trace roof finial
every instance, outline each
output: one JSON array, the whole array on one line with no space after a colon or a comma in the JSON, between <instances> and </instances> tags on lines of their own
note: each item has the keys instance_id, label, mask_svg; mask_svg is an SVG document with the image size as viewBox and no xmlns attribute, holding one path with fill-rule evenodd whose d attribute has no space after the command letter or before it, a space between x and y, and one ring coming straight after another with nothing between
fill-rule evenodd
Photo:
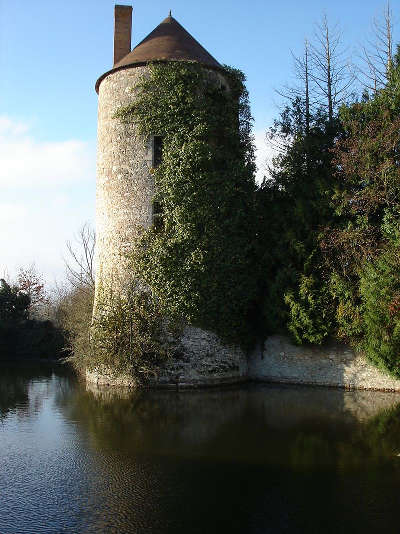
<instances>
[{"instance_id":1,"label":"roof finial","mask_svg":"<svg viewBox=\"0 0 400 534\"><path fill-rule=\"evenodd\" d=\"M170 18L172 16L172 12L170 8L169 13Z\"/></svg>"}]
</instances>

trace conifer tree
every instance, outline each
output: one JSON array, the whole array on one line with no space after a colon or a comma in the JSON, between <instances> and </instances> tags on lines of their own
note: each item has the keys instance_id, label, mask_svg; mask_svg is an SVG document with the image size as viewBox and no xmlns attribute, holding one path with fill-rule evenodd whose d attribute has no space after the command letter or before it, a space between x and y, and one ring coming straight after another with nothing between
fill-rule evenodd
<instances>
[{"instance_id":1,"label":"conifer tree","mask_svg":"<svg viewBox=\"0 0 400 534\"><path fill-rule=\"evenodd\" d=\"M265 266L264 283L264 312L266 331L270 333L289 330L298 343L305 341L320 343L330 334L331 328L328 315L330 308L326 302L329 297L320 271L321 257L318 236L324 226L329 223L333 215L330 203L334 188L334 179L331 165L332 155L331 151L336 137L340 132L340 122L330 121L327 113L321 109L310 113L308 126L305 102L297 97L283 112L269 134L273 136L280 135L288 144L274 160L270 170L271 178L263 183L258 193L258 207L261 244L259 249L265 251L263 261Z\"/></svg>"},{"instance_id":2,"label":"conifer tree","mask_svg":"<svg viewBox=\"0 0 400 534\"><path fill-rule=\"evenodd\" d=\"M303 56L295 58L295 72L299 83L292 88L285 88L285 95L289 102L268 134L280 151L274 159L269 179L264 181L258 194L258 209L260 225L260 251L264 251L262 263L265 267L262 291L264 295L264 305L263 310L266 332L289 331L296 342L320 343L332 333L334 328L333 311L328 283L322 267L322 256L319 241L319 235L324 227L330 223L334 215L331 206L331 198L335 189L335 178L332 166L332 149L336 139L341 133L341 126L338 117L338 107L345 97L352 81L345 70L347 66L341 59L341 42L339 33L332 33L325 16L319 28L317 42L309 46L307 40Z\"/></svg>"},{"instance_id":3,"label":"conifer tree","mask_svg":"<svg viewBox=\"0 0 400 534\"><path fill-rule=\"evenodd\" d=\"M345 135L335 147L336 176L340 187L335 199L338 222L333 228L327 228L322 242L326 263L331 274L332 286L337 303L337 320L339 327L339 335L365 351L374 362L400 376L399 352L400 348L400 262L400 171L399 164L400 142L400 71L399 53L395 57L386 87L378 91L373 98L342 109L341 117L345 130Z\"/></svg>"}]
</instances>

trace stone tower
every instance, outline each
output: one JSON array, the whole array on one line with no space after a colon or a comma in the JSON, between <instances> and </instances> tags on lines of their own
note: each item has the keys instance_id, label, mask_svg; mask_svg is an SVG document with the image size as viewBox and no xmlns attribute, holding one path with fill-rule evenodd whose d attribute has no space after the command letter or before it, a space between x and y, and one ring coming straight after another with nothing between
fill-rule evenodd
<instances>
[{"instance_id":1,"label":"stone tower","mask_svg":"<svg viewBox=\"0 0 400 534\"><path fill-rule=\"evenodd\" d=\"M148 62L157 61L196 61L209 70L213 70L215 76L222 78L222 74L218 72L221 66L171 15L164 20L142 41L131 52L131 7L115 5L114 51L114 67L101 76L96 83L96 90L99 96L98 103L97 189L96 200L96 223L97 241L96 264L97 273L96 286L96 301L101 287L105 289L111 285L122 290L126 279L126 254L142 228L148 228L152 223L152 210L153 180L150 170L154 166L157 149L155 139L144 139L138 136L134 125L124 124L113 116L118 109L131 103L133 98L132 89L146 70Z\"/></svg>"},{"instance_id":2,"label":"stone tower","mask_svg":"<svg viewBox=\"0 0 400 534\"><path fill-rule=\"evenodd\" d=\"M96 194L96 273L95 312L101 295L108 291L123 292L130 277L127 256L140 232L150 226L153 220L152 198L154 193L154 183L151 171L158 156L157 137L145 139L139 135L134 124L127 124L115 118L115 113L122 107L132 103L135 85L147 70L149 62L193 61L203 66L218 83L226 85L221 66L170 14L143 40L131 52L131 7L115 5L114 47L114 66L96 81L96 90L99 96L98 101L97 189ZM211 354L210 342L219 351L219 340L212 334L188 327L183 342L188 341L183 352L195 351L199 359L204 352ZM236 360L234 374L240 371Z\"/></svg>"}]
</instances>

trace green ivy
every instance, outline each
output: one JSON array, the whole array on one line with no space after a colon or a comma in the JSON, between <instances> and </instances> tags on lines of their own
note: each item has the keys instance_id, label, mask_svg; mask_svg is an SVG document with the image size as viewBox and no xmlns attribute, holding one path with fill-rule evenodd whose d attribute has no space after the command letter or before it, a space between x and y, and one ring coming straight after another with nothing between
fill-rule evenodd
<instances>
[{"instance_id":1,"label":"green ivy","mask_svg":"<svg viewBox=\"0 0 400 534\"><path fill-rule=\"evenodd\" d=\"M219 72L208 70L193 62L170 62L166 64L151 64L136 89L132 104L119 110L117 116L125 122L133 122L144 137L155 135L163 137L162 163L154 170L155 190L154 202L158 213L151 228L143 234L132 258L132 274L145 282L157 298L164 315L181 319L190 324L216 332L226 341L248 343L251 335L250 318L256 298L255 253L255 164L248 96L244 83L244 75L239 71L226 67Z\"/></svg>"}]
</instances>

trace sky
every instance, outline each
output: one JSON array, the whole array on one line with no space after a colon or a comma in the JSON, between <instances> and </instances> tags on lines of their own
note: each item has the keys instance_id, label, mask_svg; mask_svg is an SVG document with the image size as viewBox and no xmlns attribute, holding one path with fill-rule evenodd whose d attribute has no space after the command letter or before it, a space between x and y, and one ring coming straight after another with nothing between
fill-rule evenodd
<instances>
[{"instance_id":1,"label":"sky","mask_svg":"<svg viewBox=\"0 0 400 534\"><path fill-rule=\"evenodd\" d=\"M0 278L5 274L13 277L18 269L34 263L50 285L63 280L64 273L65 242L73 238L86 221L94 224L97 109L97 96L94 88L95 80L112 66L114 1L107 0L0 0ZM119 0L120 4L133 5L132 48L149 33L172 11L172 15L221 63L239 68L246 74L252 109L260 178L271 151L265 141L265 132L279 113L281 99L276 91L292 78L292 53L299 54L306 36L312 39L316 24L325 12L331 24L339 23L348 55L354 58L370 34L372 19L381 15L386 2L379 0L283 0L276 2L257 0L201 0L138 0L134 2ZM398 35L400 0L392 0L391 5Z\"/></svg>"}]
</instances>

